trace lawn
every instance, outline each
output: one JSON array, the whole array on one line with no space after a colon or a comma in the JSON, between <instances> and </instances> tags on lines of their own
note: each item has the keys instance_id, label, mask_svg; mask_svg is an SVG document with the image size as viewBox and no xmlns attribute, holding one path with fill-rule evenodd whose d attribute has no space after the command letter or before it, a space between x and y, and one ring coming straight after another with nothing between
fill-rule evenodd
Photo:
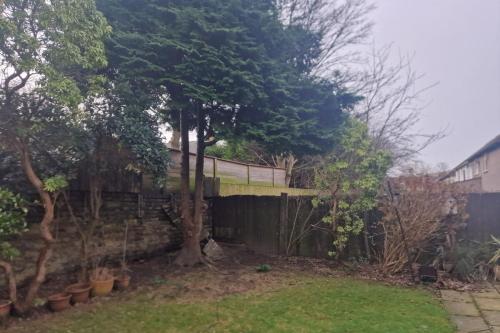
<instances>
[{"instance_id":1,"label":"lawn","mask_svg":"<svg viewBox=\"0 0 500 333\"><path fill-rule=\"evenodd\" d=\"M68 333L91 332L132 332L136 333L181 332L316 332L343 333L452 333L454 330L445 311L431 294L423 290L393 287L373 282L345 279L307 278L299 281L296 285L283 287L269 291L258 291L228 296L215 300L186 301L180 302L170 299L151 299L143 295L121 302L111 301L102 303L91 311L78 309L55 315L24 330L19 328L14 332L60 332Z\"/></svg>"}]
</instances>

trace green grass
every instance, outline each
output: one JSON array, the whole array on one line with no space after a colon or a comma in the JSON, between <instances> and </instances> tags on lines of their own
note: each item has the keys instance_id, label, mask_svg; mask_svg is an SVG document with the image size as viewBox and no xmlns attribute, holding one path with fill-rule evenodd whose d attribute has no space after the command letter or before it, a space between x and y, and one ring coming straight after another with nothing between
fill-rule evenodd
<instances>
[{"instance_id":1,"label":"green grass","mask_svg":"<svg viewBox=\"0 0 500 333\"><path fill-rule=\"evenodd\" d=\"M71 312L55 315L53 320L35 324L27 332L63 332L68 333L91 332L138 332L143 333L160 332L305 332L354 333L449 333L454 332L446 313L430 293L420 290L391 287L375 283L342 279L322 279L308 279L294 286L290 286L271 292L234 295L217 301L202 301L198 303L183 304L172 301L148 301L143 297L120 304L109 302L102 305L91 313Z\"/></svg>"}]
</instances>

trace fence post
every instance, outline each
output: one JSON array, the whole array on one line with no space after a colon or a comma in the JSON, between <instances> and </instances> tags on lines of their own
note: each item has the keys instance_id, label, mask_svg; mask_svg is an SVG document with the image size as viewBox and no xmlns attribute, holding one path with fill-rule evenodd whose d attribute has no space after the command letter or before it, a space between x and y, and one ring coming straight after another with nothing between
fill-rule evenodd
<instances>
[{"instance_id":1,"label":"fence post","mask_svg":"<svg viewBox=\"0 0 500 333\"><path fill-rule=\"evenodd\" d=\"M213 167L213 175L214 181L216 177L217 179L217 158L214 158Z\"/></svg>"},{"instance_id":2,"label":"fence post","mask_svg":"<svg viewBox=\"0 0 500 333\"><path fill-rule=\"evenodd\" d=\"M280 200L280 214L278 230L277 237L278 235L278 254L286 254L287 243L288 221L288 193L281 193Z\"/></svg>"},{"instance_id":3,"label":"fence post","mask_svg":"<svg viewBox=\"0 0 500 333\"><path fill-rule=\"evenodd\" d=\"M247 184L250 185L250 166L251 165L247 164Z\"/></svg>"}]
</instances>

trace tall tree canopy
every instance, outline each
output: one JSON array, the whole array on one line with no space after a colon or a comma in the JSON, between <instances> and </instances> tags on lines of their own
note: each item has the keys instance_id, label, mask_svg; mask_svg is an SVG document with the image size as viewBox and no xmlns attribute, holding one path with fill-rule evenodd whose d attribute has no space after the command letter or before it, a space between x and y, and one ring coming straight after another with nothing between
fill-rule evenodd
<instances>
[{"instance_id":1,"label":"tall tree canopy","mask_svg":"<svg viewBox=\"0 0 500 333\"><path fill-rule=\"evenodd\" d=\"M319 152L332 145L330 129L340 123L342 110L352 104L353 98L326 81L319 81L308 76L315 58L319 55L319 37L297 26L285 27L280 20L277 9L272 1L216 0L156 0L145 3L127 0L100 0L97 4L113 27L113 34L108 44L111 69L123 87L123 95L144 110L153 107L165 109L168 120L181 130L183 156L181 170L181 206L184 231L184 246L177 263L190 264L200 261L199 236L201 225L203 166L204 148L215 141L235 133L263 142L274 151ZM194 203L192 211L189 204L188 130L197 129L198 150L197 154Z\"/></svg>"}]
</instances>

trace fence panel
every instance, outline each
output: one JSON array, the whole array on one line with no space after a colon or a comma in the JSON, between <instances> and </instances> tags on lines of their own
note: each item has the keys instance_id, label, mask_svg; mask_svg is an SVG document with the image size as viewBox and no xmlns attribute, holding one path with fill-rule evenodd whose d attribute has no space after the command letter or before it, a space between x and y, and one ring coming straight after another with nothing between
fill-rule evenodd
<instances>
[{"instance_id":1,"label":"fence panel","mask_svg":"<svg viewBox=\"0 0 500 333\"><path fill-rule=\"evenodd\" d=\"M467 212L469 216L467 226L464 232L465 237L471 240L483 241L487 241L491 240L491 235L500 236L500 193L473 193L468 195Z\"/></svg>"}]
</instances>

